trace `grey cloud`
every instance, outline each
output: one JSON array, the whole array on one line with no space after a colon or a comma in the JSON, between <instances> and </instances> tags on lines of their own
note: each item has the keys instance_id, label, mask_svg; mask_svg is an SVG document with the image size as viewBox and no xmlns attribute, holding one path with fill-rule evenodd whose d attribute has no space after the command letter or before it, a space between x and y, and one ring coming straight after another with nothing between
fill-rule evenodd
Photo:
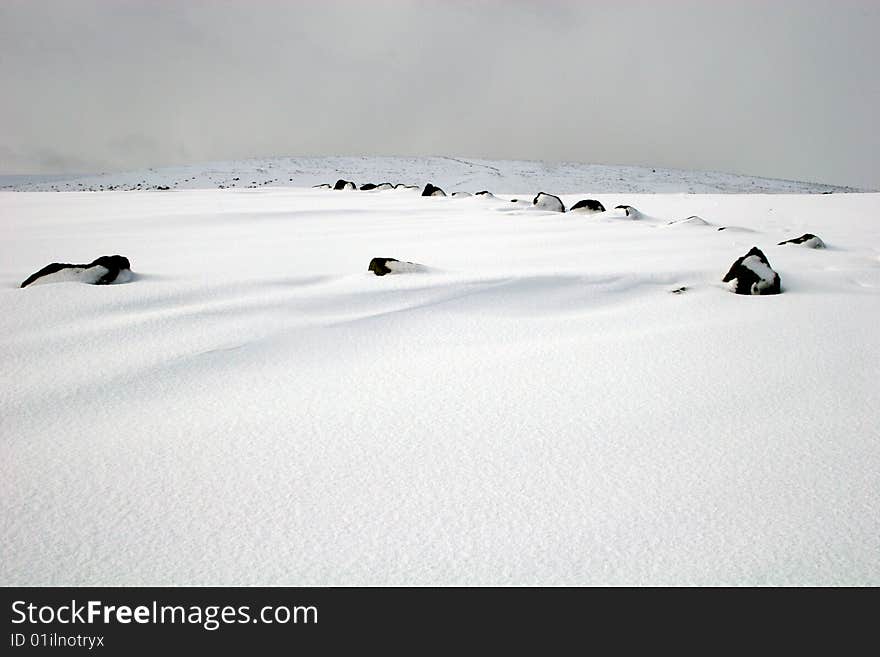
<instances>
[{"instance_id":1,"label":"grey cloud","mask_svg":"<svg viewBox=\"0 0 880 657\"><path fill-rule=\"evenodd\" d=\"M115 1L50 2L6 0L0 7L0 83L5 92L0 108L0 172L52 172L73 167L94 171L272 154L429 154L578 161L711 169L879 188L880 184L880 138L874 124L880 111L879 41L880 7L876 2L793 0L768 3L644 2L430 2L377 0L372 2L189 2Z\"/></svg>"}]
</instances>

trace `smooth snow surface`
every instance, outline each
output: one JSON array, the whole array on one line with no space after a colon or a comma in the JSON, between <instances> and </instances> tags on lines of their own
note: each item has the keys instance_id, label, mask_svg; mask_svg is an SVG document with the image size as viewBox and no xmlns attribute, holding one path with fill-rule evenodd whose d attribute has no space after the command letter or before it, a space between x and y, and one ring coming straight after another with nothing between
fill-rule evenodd
<instances>
[{"instance_id":1,"label":"smooth snow surface","mask_svg":"<svg viewBox=\"0 0 880 657\"><path fill-rule=\"evenodd\" d=\"M880 584L880 194L788 195L600 195L584 187L561 197L567 206L584 197L640 208L640 221L529 211L511 203L498 184L499 198L423 198L411 189L343 193L321 188L58 194L0 193L0 362L6 380L0 398L1 584L125 584ZM128 285L93 286L65 283L18 289L19 281L51 261L87 262L107 252L127 255L135 275ZM783 295L750 297L729 294L721 280L731 263L754 245L762 249L784 281ZM376 255L425 264L419 275L376 277L365 270ZM823 235L830 248L816 251L775 245L804 231ZM512 190L523 200L564 186L551 184ZM696 215L728 230L666 223Z\"/></svg>"}]
</instances>

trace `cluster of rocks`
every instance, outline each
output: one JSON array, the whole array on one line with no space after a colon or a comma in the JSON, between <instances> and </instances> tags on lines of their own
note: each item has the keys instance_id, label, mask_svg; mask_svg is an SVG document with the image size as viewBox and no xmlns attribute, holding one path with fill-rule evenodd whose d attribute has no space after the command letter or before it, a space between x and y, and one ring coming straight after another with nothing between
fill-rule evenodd
<instances>
[{"instance_id":1,"label":"cluster of rocks","mask_svg":"<svg viewBox=\"0 0 880 657\"><path fill-rule=\"evenodd\" d=\"M131 267L129 259L120 255L102 256L87 264L51 263L28 277L20 284L21 289L34 284L68 281L76 281L98 285L104 285L116 282L125 282L131 278ZM722 279L734 293L742 295L772 295L781 293L781 280L779 275L771 266L765 254L757 247L753 247L747 253L736 260ZM377 257L370 260L368 270L378 277L392 274L428 271L424 265L388 257ZM816 235L807 234L778 243L779 245L792 244L813 248L824 248L824 243ZM683 287L672 291L677 294L688 289Z\"/></svg>"},{"instance_id":2,"label":"cluster of rocks","mask_svg":"<svg viewBox=\"0 0 880 657\"><path fill-rule=\"evenodd\" d=\"M747 253L736 260L721 281L727 283L731 291L740 295L773 295L781 293L781 277L771 266L765 254L757 247L752 247ZM393 258L374 258L369 263L368 270L379 276L395 273L402 273L410 271L424 271L425 267L416 263L402 262ZM800 237L780 242L779 245L792 244L801 245L810 248L824 248L824 244L820 238L811 234L806 234ZM671 291L675 294L680 294L686 291L688 287L681 287ZM689 217L687 221L695 217Z\"/></svg>"},{"instance_id":3,"label":"cluster of rocks","mask_svg":"<svg viewBox=\"0 0 880 657\"><path fill-rule=\"evenodd\" d=\"M399 183L395 184L388 182L378 183L380 184L368 183L363 184L359 187L355 182L342 179L338 179L334 185L325 183L312 186L317 189L348 190L370 191L375 190L406 189L418 189L418 186L407 185Z\"/></svg>"},{"instance_id":4,"label":"cluster of rocks","mask_svg":"<svg viewBox=\"0 0 880 657\"><path fill-rule=\"evenodd\" d=\"M781 293L781 280L779 275L771 266L765 254L757 247L753 247L744 255L736 260L722 280L727 283L731 291L740 295L773 295ZM426 271L426 267L417 263L400 261L394 258L380 257L371 259L367 270L378 276L419 271ZM671 292L677 294L685 293L688 287L679 287ZM794 243L804 243L790 240L779 244Z\"/></svg>"},{"instance_id":5,"label":"cluster of rocks","mask_svg":"<svg viewBox=\"0 0 880 657\"><path fill-rule=\"evenodd\" d=\"M551 194L540 192L533 200L533 205L543 210L561 212L567 212L564 204L559 197ZM606 208L600 201L593 199L582 199L571 206L567 211L584 214L595 214L607 212ZM627 205L617 205L612 209L629 218L637 218L641 215L633 206Z\"/></svg>"},{"instance_id":6,"label":"cluster of rocks","mask_svg":"<svg viewBox=\"0 0 880 657\"><path fill-rule=\"evenodd\" d=\"M20 284L22 288L38 283L74 280L97 285L104 285L131 279L131 270L128 258L118 255L100 257L88 264L52 263L31 275ZM766 255L755 245L747 253L736 260L722 279L734 293L742 295L773 295L782 292L780 275L771 267ZM591 214L606 213L606 208L600 201L593 199L582 199L566 210L564 203L558 196L540 191L532 200L531 206L544 211ZM377 276L427 270L423 265L385 257L371 259L368 270ZM334 185L322 184L314 187L338 190L362 190L420 189L416 186L386 182L377 184L365 183L359 187L352 181L340 179ZM827 247L822 239L810 232L800 236L779 242L777 246L794 245L806 248L821 249ZM695 215L682 220L672 221L668 225L686 225L708 226L708 222ZM446 196L445 190L428 182L421 191L421 196ZM641 214L633 206L617 205L613 210L630 218L638 218ZM129 189L166 191L172 189L166 185L145 186L143 181ZM497 199L488 189L476 192L477 197ZM452 192L452 197L471 197L470 192ZM672 291L677 294L684 292L687 288L683 287ZM513 198L512 203L528 203ZM729 227L723 226L716 229L722 231ZM232 179L234 183L241 180L237 177ZM106 190L118 189L114 185ZM248 187L257 185L255 180Z\"/></svg>"},{"instance_id":7,"label":"cluster of rocks","mask_svg":"<svg viewBox=\"0 0 880 657\"><path fill-rule=\"evenodd\" d=\"M584 199L577 202L567 210L563 202L558 196L540 191L532 201L531 206L541 210L564 213L566 211L586 214L603 213L607 210L600 201L592 199ZM394 189L419 189L419 187L410 185L386 183L375 184L371 183L366 183L358 187L355 182L339 178L333 186L328 183L314 185L313 188L338 190L357 190L364 191ZM459 198L475 196L491 199L499 198L486 189L472 194L465 191L453 191L450 196ZM441 188L429 182L422 188L421 196L430 196L447 197L446 192ZM614 209L629 218L637 218L641 215L634 207L627 205L617 205ZM511 199L510 203L528 203L519 199Z\"/></svg>"},{"instance_id":8,"label":"cluster of rocks","mask_svg":"<svg viewBox=\"0 0 880 657\"><path fill-rule=\"evenodd\" d=\"M722 281L727 283L734 293L744 295L766 295L779 294L781 290L781 281L778 273L773 270L766 256L756 245L750 249L746 254L735 261ZM822 239L812 233L806 233L801 236L780 242L776 246L795 245L806 248L821 249L826 247Z\"/></svg>"}]
</instances>

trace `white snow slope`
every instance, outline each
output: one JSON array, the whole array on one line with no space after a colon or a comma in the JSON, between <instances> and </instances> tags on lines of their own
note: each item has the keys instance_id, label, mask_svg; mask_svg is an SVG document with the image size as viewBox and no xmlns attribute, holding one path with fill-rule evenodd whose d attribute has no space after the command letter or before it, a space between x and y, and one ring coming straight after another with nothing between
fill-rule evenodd
<instances>
[{"instance_id":1,"label":"white snow slope","mask_svg":"<svg viewBox=\"0 0 880 657\"><path fill-rule=\"evenodd\" d=\"M521 210L507 199L423 198L411 191L357 192L264 188L251 190L47 194L0 192L0 364L6 380L0 391L0 583L5 585L264 584L318 585L407 584L880 584L880 195L562 195L567 206L584 197L637 207L644 219ZM117 253L131 258L134 281L107 286L62 283L17 289L20 280L52 261L82 262ZM784 294L767 297L736 296L719 279L752 246L760 246L781 278ZM371 257L391 257L426 265L430 271L377 277L366 271ZM818 234L830 248L815 250L775 243L808 232ZM711 224L665 225L695 214Z\"/></svg>"},{"instance_id":2,"label":"white snow slope","mask_svg":"<svg viewBox=\"0 0 880 657\"><path fill-rule=\"evenodd\" d=\"M791 193L856 192L862 190L825 184L753 177L728 173L596 164L492 160L445 157L337 157L275 157L158 168L119 173L89 175L69 178L37 176L30 180L23 176L0 176L0 190L31 191L95 191L148 189L160 186L178 189L230 188L239 189L285 186L304 187L328 183L332 185L340 178L353 181L359 186L365 183L381 184L385 182L424 186L427 181L438 185L447 193L487 189L493 192L516 193L546 191L554 194L579 192L674 193Z\"/></svg>"}]
</instances>

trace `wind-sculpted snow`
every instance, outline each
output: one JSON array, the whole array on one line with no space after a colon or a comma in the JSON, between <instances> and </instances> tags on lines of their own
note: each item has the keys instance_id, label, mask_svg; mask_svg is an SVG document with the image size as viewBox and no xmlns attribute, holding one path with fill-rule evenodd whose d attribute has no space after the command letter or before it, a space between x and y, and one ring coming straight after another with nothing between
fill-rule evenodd
<instances>
[{"instance_id":1,"label":"wind-sculpted snow","mask_svg":"<svg viewBox=\"0 0 880 657\"><path fill-rule=\"evenodd\" d=\"M422 198L419 190L276 189L56 194L0 193L0 361L6 384L0 389L0 583L10 584L880 584L880 430L878 424L880 353L880 195L638 195L553 186L458 185L436 178L342 172L320 180L436 182L449 190L492 190L496 197ZM19 282L45 262L86 262L103 253L125 253L138 274L130 284L98 286L62 282L18 289ZM758 246L783 280L782 295L731 295L721 277L751 246ZM585 198L639 209L641 217L541 212L509 201L531 201L541 188L559 195L567 208ZM380 255L425 266L419 272L377 277L366 266ZM808 232L822 236L830 248L815 250L777 243Z\"/></svg>"}]
</instances>

